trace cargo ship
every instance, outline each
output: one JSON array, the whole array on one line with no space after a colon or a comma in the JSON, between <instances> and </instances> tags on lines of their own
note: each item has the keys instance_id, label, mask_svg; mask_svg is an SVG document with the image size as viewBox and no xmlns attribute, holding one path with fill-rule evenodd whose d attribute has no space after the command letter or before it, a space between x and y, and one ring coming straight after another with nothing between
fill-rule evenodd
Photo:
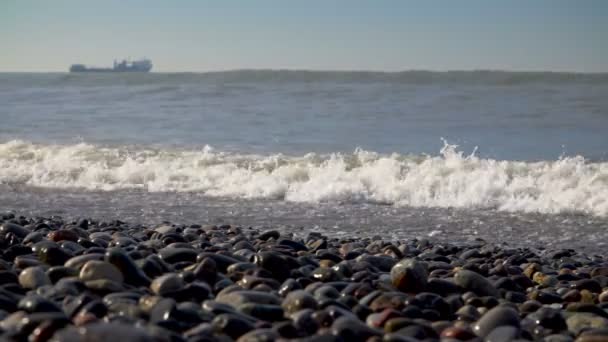
<instances>
[{"instance_id":1,"label":"cargo ship","mask_svg":"<svg viewBox=\"0 0 608 342\"><path fill-rule=\"evenodd\" d=\"M149 72L152 68L152 62L148 59L143 59L134 61L123 60L119 62L115 61L112 68L87 67L86 65L82 64L75 64L71 65L69 71L72 72Z\"/></svg>"}]
</instances>

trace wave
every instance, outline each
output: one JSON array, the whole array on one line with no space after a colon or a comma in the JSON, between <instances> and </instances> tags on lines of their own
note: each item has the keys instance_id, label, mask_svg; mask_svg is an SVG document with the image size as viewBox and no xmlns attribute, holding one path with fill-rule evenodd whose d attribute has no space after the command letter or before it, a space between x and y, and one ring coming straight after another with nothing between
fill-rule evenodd
<instances>
[{"instance_id":1,"label":"wave","mask_svg":"<svg viewBox=\"0 0 608 342\"><path fill-rule=\"evenodd\" d=\"M365 83L383 82L409 84L472 84L495 85L512 85L542 83L549 83L553 85L563 83L604 84L608 83L608 73L584 73L537 71L533 72L489 70L455 71L436 71L414 70L389 72L375 71L337 71L245 69L236 70L190 73L163 73L87 74L45 73L0 73L0 84L13 85L20 84L30 86L87 86L120 85L128 86L137 85L147 86L151 84L161 83L177 86L189 83L212 82L212 83L251 82L350 82Z\"/></svg>"},{"instance_id":2,"label":"wave","mask_svg":"<svg viewBox=\"0 0 608 342\"><path fill-rule=\"evenodd\" d=\"M56 189L78 189L86 191L109 191L127 189L137 189L150 192L195 192L210 196L255 199L273 199L297 202L358 202L421 207L487 208L509 211L552 213L583 213L600 216L608 216L608 162L588 162L582 157L565 157L557 160L531 162L485 159L458 151L456 146L445 143L438 156L386 154L357 150L353 153L311 154L300 156L239 154L217 151L208 146L200 150L177 150L124 147L103 147L85 143L70 145L44 145L15 140L0 144L0 183Z\"/></svg>"}]
</instances>

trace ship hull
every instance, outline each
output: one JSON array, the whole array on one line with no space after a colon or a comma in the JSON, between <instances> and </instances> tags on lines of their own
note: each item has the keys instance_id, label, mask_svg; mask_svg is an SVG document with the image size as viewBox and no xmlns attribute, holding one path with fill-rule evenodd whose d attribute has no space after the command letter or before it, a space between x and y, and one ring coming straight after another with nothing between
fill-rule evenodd
<instances>
[{"instance_id":1,"label":"ship hull","mask_svg":"<svg viewBox=\"0 0 608 342\"><path fill-rule=\"evenodd\" d=\"M69 71L73 73L140 73L145 73L149 72L152 68L152 63L148 60L143 60L131 62L126 62L128 61L124 60L119 63L115 62L113 68L107 68L89 67L83 64L74 64L70 66Z\"/></svg>"},{"instance_id":2,"label":"ship hull","mask_svg":"<svg viewBox=\"0 0 608 342\"><path fill-rule=\"evenodd\" d=\"M88 68L86 69L74 70L70 70L70 72L75 73L146 73L151 71L149 70L118 70L112 69L92 68Z\"/></svg>"}]
</instances>

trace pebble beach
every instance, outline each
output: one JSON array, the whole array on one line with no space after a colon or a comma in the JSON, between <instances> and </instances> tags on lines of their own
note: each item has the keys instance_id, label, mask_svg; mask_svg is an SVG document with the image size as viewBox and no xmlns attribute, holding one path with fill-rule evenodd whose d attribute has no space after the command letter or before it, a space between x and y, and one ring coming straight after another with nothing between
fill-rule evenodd
<instances>
[{"instance_id":1,"label":"pebble beach","mask_svg":"<svg viewBox=\"0 0 608 342\"><path fill-rule=\"evenodd\" d=\"M263 341L287 340L318 341L608 341L608 261L604 255L587 254L570 249L513 248L487 243L480 239L463 245L415 238L395 241L376 236L363 238L326 236L317 231L298 237L285 232L227 225L182 225L165 222L150 226L132 225L118 220L102 222L89 219L69 220L60 217L34 218L7 213L2 216L0 227L0 336L2 340L31 341L106 341L111 338L122 341Z\"/></svg>"}]
</instances>

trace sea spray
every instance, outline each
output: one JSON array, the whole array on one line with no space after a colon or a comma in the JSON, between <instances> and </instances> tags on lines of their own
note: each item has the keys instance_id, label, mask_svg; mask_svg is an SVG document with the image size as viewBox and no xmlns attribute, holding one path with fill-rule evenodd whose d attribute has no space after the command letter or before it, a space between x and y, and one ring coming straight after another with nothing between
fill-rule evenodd
<instances>
[{"instance_id":1,"label":"sea spray","mask_svg":"<svg viewBox=\"0 0 608 342\"><path fill-rule=\"evenodd\" d=\"M608 162L590 162L579 156L532 162L487 159L464 153L446 142L437 156L422 155L383 154L357 149L353 153L307 154L301 156L240 154L217 151L208 146L200 150L180 150L127 147L107 147L84 143L69 145L45 145L16 140L0 144L0 183L7 185L22 185L42 188L90 191L107 191L129 189L151 192L195 192L218 197L255 199L260 198L299 202L378 203L399 206L459 208L492 208L497 210L549 213L585 213L600 216L608 216Z\"/></svg>"}]
</instances>

